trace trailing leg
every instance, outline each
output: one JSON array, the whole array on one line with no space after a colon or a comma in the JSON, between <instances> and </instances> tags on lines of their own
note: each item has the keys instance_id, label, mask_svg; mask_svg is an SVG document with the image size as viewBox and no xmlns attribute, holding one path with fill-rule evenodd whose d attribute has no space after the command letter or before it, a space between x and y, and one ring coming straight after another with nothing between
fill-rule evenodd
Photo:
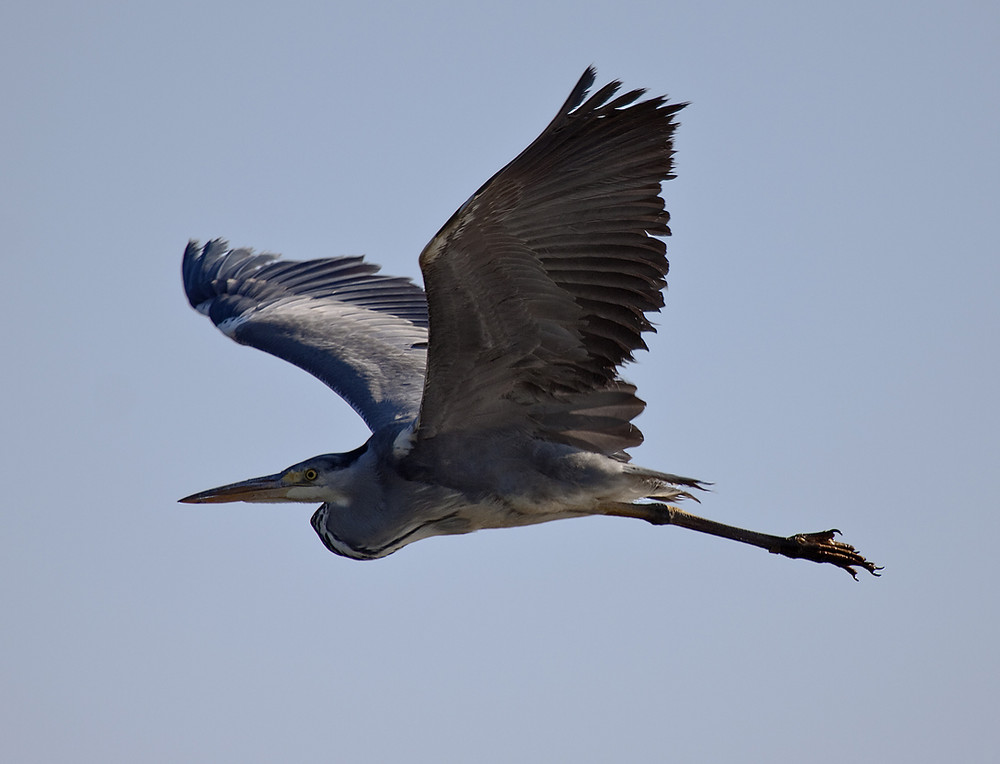
<instances>
[{"instance_id":1,"label":"trailing leg","mask_svg":"<svg viewBox=\"0 0 1000 764\"><path fill-rule=\"evenodd\" d=\"M771 535L727 525L691 514L675 506L654 502L636 504L618 502L601 505L600 512L606 515L637 518L658 525L673 525L763 548L772 553L792 558L804 559L819 563L831 563L847 571L857 580L855 567L860 567L877 576L882 568L868 561L850 545L833 539L840 532L836 529L815 533L806 533L785 537Z\"/></svg>"}]
</instances>

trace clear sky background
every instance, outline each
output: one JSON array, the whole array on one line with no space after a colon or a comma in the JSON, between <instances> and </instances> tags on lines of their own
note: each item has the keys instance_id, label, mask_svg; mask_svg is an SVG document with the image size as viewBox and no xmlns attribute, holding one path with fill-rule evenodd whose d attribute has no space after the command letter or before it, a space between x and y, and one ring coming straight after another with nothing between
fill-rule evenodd
<instances>
[{"instance_id":1,"label":"clear sky background","mask_svg":"<svg viewBox=\"0 0 1000 764\"><path fill-rule=\"evenodd\" d=\"M0 221L4 278L0 538L0 759L11 762L626 761L996 761L1000 756L999 596L1000 269L995 231L1000 211L1000 6L990 2L870 2L234 3L14 2L0 9ZM417 253L462 201L542 130L589 63L608 78L691 102L677 136L677 177L664 191L673 215L670 288L650 349L625 371L648 402L635 462L715 482L699 510L714 519L783 534L836 527L886 572L855 584L845 573L682 530L605 517L422 541L381 562L359 563L329 555L309 527L310 505L177 505L179 496L361 444L367 431L347 405L304 372L226 339L185 303L178 267L186 240L216 237L298 258L364 253L390 273L418 277Z\"/></svg>"}]
</instances>

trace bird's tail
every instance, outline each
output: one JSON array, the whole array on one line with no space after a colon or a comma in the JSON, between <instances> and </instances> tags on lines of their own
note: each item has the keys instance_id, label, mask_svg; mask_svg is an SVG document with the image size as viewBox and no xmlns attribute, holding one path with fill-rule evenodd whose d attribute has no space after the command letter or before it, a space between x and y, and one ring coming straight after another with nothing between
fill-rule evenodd
<instances>
[{"instance_id":1,"label":"bird's tail","mask_svg":"<svg viewBox=\"0 0 1000 764\"><path fill-rule=\"evenodd\" d=\"M711 483L692 478L652 470L636 465L627 464L623 468L624 474L633 476L641 480L647 493L644 498L666 501L672 501L684 499L691 499L698 502L699 498L686 489L693 489L701 491L709 490Z\"/></svg>"}]
</instances>

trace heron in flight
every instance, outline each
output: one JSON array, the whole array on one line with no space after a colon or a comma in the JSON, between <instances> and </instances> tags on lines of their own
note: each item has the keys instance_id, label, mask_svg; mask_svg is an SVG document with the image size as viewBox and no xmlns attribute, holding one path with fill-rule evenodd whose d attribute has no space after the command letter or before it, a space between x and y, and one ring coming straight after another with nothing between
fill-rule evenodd
<instances>
[{"instance_id":1,"label":"heron in flight","mask_svg":"<svg viewBox=\"0 0 1000 764\"><path fill-rule=\"evenodd\" d=\"M633 421L646 405L618 372L644 344L642 333L653 330L647 315L661 309L668 268L663 238L670 234L660 183L673 177L673 137L681 105L635 90L622 94L616 80L588 95L596 76L592 67L583 75L556 116L533 143L475 192L429 242L418 258L426 290L406 279L387 276L358 256L295 261L230 247L223 240L188 244L183 261L183 280L189 302L229 337L293 363L324 381L356 410L373 432L367 442L351 452L319 455L276 473L192 494L181 502L320 502L311 524L329 551L354 559L382 558L419 539L592 515L638 518L656 525L675 525L753 545L781 555L876 573L879 569L829 531L781 537L728 526L690 514L674 505L706 486L702 481L632 465L627 450L643 440Z\"/></svg>"}]
</instances>

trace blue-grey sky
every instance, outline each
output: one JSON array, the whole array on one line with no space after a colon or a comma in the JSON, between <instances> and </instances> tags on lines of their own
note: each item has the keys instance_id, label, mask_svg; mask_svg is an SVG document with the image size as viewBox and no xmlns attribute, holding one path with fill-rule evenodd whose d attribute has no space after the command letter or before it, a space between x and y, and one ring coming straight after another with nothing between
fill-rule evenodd
<instances>
[{"instance_id":1,"label":"blue-grey sky","mask_svg":"<svg viewBox=\"0 0 1000 764\"><path fill-rule=\"evenodd\" d=\"M999 756L998 512L1000 287L995 229L1000 199L999 5L985 2L873 2L232 3L8 2L0 12L0 225L4 274L0 542L0 759L13 762L340 761L995 761ZM308 374L227 340L186 304L179 278L186 239L218 237L295 258L364 253L390 273L418 277L417 253L459 203L541 131L589 63L600 76L690 102L677 136L677 179L664 187L672 217L670 292L649 350L625 371L648 402L635 462L715 482L699 511L712 518L778 534L842 527L848 540L887 569L877 581L679 530L605 517L420 542L383 561L362 564L329 555L309 527L310 506L177 505L180 496L362 443L367 431L350 409Z\"/></svg>"}]
</instances>

